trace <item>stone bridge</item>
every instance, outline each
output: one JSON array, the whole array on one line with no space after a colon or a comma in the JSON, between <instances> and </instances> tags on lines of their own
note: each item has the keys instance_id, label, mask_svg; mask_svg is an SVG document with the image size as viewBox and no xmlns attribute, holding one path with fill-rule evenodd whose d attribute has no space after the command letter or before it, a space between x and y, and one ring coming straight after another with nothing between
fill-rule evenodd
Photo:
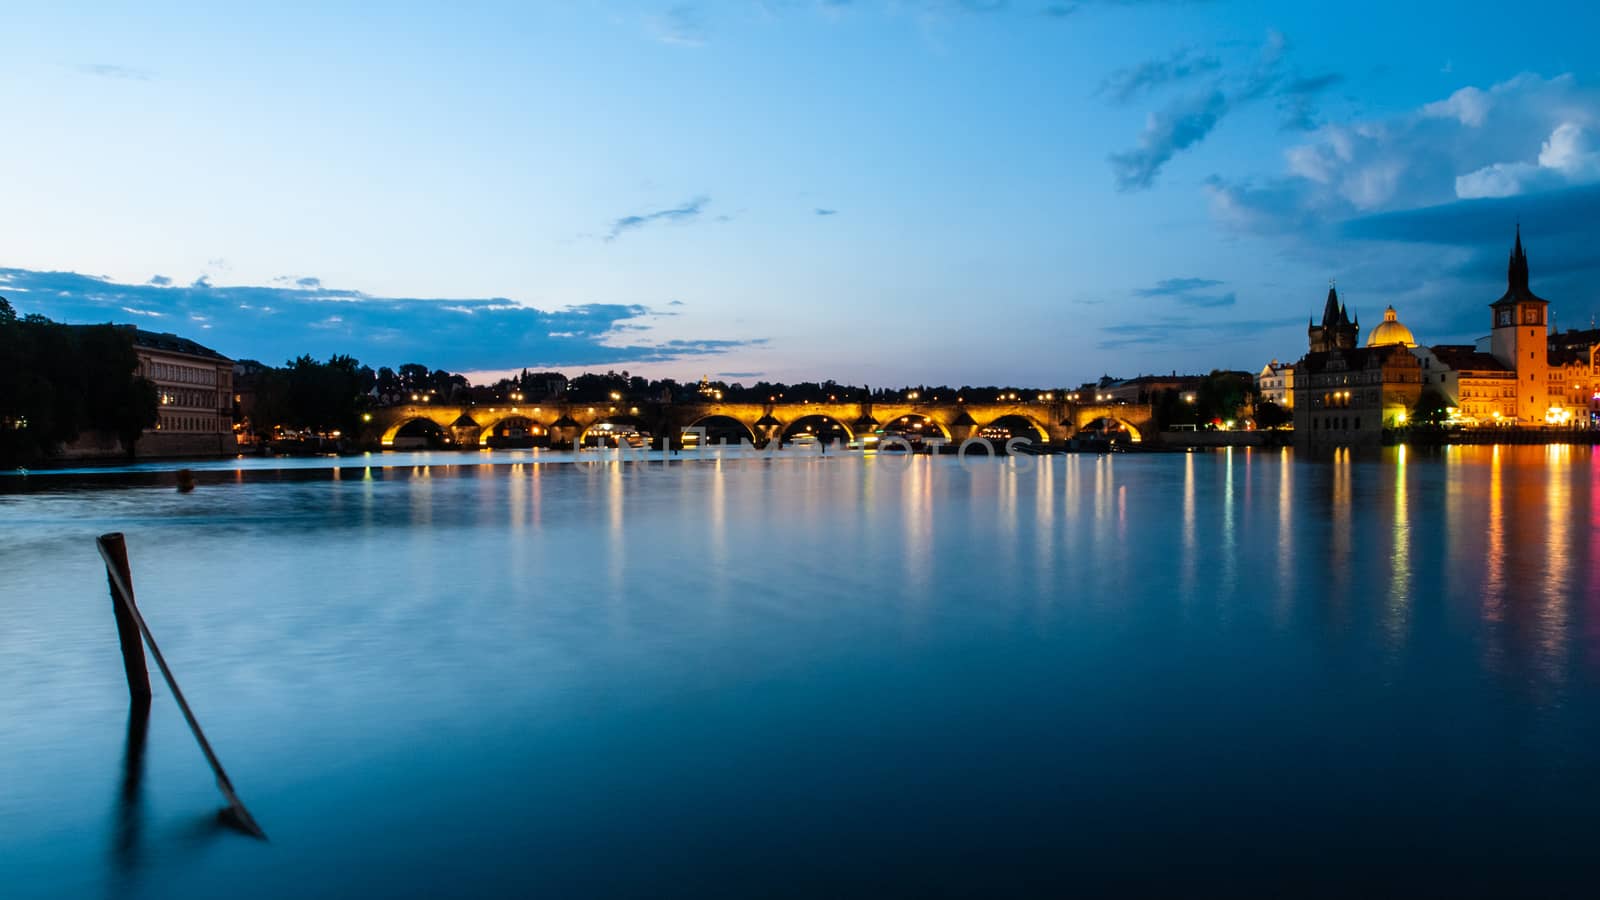
<instances>
[{"instance_id":1,"label":"stone bridge","mask_svg":"<svg viewBox=\"0 0 1600 900\"><path fill-rule=\"evenodd\" d=\"M488 447L492 437L509 427L520 428L540 443L581 445L593 429L607 425L677 438L686 428L706 427L711 440L745 440L760 446L773 439L789 440L806 431L826 440L848 441L885 428L958 442L975 436L1008 434L1047 443L1063 443L1086 429L1120 431L1136 442L1153 435L1152 407L1144 404L1095 404L1066 401L1007 401L976 403L941 401L801 402L738 403L714 401L674 403L621 401L592 403L553 402L464 406L427 403L396 406L373 411L363 427L362 440L368 446L392 447L402 427L423 420L437 425L453 444L463 447Z\"/></svg>"}]
</instances>

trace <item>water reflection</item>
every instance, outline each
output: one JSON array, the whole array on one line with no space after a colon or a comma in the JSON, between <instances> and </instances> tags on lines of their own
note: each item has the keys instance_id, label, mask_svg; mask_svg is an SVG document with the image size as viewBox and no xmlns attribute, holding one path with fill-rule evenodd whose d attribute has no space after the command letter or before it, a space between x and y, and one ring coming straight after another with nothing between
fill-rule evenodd
<instances>
[{"instance_id":1,"label":"water reflection","mask_svg":"<svg viewBox=\"0 0 1600 900\"><path fill-rule=\"evenodd\" d=\"M151 698L144 697L132 701L129 708L122 771L116 807L117 811L112 852L113 869L124 876L136 868L140 851L143 809L142 790L145 767L144 763L151 706Z\"/></svg>"},{"instance_id":2,"label":"water reflection","mask_svg":"<svg viewBox=\"0 0 1600 900\"><path fill-rule=\"evenodd\" d=\"M1393 527L1391 533L1391 567L1387 597L1385 625L1392 649L1397 650L1403 645L1407 626L1408 608L1412 600L1411 532L1408 492L1407 447L1401 446L1396 449L1392 473L1394 488L1392 497L1393 515Z\"/></svg>"},{"instance_id":3,"label":"water reflection","mask_svg":"<svg viewBox=\"0 0 1600 900\"><path fill-rule=\"evenodd\" d=\"M134 897L207 897L222 872L251 900L373 877L370 895L459 895L463 871L505 896L582 894L588 877L635 896L678 876L705 896L761 893L693 880L720 865L762 873L800 847L867 847L809 893L830 896L863 872L890 872L924 895L947 847L974 848L985 874L1138 870L1152 850L1217 860L1245 843L1283 859L1315 846L1354 860L1372 843L1412 847L1423 862L1582 853L1597 830L1585 816L1600 791L1600 610L1589 595L1600 550L1600 482L1587 451L1518 447L1297 458L1290 451L1054 457L1037 469L930 458L725 459L669 466L595 458L591 465L419 466L308 480L215 485L187 497L141 489L0 498L8 627L1 630L0 851L0 892L14 897L17 872L37 886L86 861L95 878L137 873ZM104 605L81 602L104 575L86 568L81 536L123 526L150 551L140 586L157 603L236 774L266 801L280 845L220 841L199 853L173 852L171 815L210 795L192 752L144 754L144 723L131 717L118 773L115 708L105 711ZM384 825L379 839L352 833L350 809ZM1173 826L1136 846L1121 840L1154 822ZM711 860L705 835L739 835Z\"/></svg>"}]
</instances>

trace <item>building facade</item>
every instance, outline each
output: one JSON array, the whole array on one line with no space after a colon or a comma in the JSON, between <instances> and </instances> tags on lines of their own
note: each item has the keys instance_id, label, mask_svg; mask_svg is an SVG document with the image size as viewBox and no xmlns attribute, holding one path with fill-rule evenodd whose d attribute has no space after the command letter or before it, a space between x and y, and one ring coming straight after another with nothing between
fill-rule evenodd
<instances>
[{"instance_id":1,"label":"building facade","mask_svg":"<svg viewBox=\"0 0 1600 900\"><path fill-rule=\"evenodd\" d=\"M1335 288L1330 287L1324 310L1323 325L1308 327L1308 353L1294 367L1292 396L1296 442L1310 444L1360 445L1381 443L1385 430L1404 425L1423 389L1423 368L1412 349L1415 343L1410 331L1400 321L1391 306L1386 312L1384 322L1370 334L1367 346L1359 346L1359 325L1339 300Z\"/></svg>"},{"instance_id":2,"label":"building facade","mask_svg":"<svg viewBox=\"0 0 1600 900\"><path fill-rule=\"evenodd\" d=\"M166 333L154 333L127 326L133 333L133 341L138 360L138 374L156 384L160 416L156 425L142 434L135 448L138 456L214 456L235 454L237 445L233 428L233 361L193 341Z\"/></svg>"},{"instance_id":3,"label":"building facade","mask_svg":"<svg viewBox=\"0 0 1600 900\"><path fill-rule=\"evenodd\" d=\"M1259 401L1271 402L1286 410L1292 409L1294 402L1294 389L1295 367L1291 364L1280 363L1277 359L1272 359L1256 376L1257 397Z\"/></svg>"},{"instance_id":4,"label":"building facade","mask_svg":"<svg viewBox=\"0 0 1600 900\"><path fill-rule=\"evenodd\" d=\"M1425 391L1438 395L1452 423L1469 427L1490 426L1508 426L1516 422L1518 384L1515 371L1506 367L1498 358L1471 345L1437 345L1430 347L1419 347L1414 350L1422 365Z\"/></svg>"},{"instance_id":5,"label":"building facade","mask_svg":"<svg viewBox=\"0 0 1600 900\"><path fill-rule=\"evenodd\" d=\"M1587 427L1593 422L1596 410L1595 345L1587 333L1570 331L1553 337L1549 331L1549 302L1531 291L1529 265L1518 228L1508 262L1506 292L1491 305L1491 334L1474 346L1442 345L1417 351L1423 364L1426 389L1439 394L1451 412L1451 422L1469 427L1516 425L1542 427Z\"/></svg>"}]
</instances>

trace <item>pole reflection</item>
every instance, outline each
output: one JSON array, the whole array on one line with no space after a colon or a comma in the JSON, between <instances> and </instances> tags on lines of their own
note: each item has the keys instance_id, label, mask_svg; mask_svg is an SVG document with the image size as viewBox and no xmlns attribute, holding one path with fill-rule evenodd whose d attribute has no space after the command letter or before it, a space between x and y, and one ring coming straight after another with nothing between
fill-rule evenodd
<instances>
[{"instance_id":1,"label":"pole reflection","mask_svg":"<svg viewBox=\"0 0 1600 900\"><path fill-rule=\"evenodd\" d=\"M147 745L151 698L145 697L130 702L122 774L117 801L117 813L111 857L114 871L121 876L132 873L138 866L142 827L142 792L145 750Z\"/></svg>"}]
</instances>

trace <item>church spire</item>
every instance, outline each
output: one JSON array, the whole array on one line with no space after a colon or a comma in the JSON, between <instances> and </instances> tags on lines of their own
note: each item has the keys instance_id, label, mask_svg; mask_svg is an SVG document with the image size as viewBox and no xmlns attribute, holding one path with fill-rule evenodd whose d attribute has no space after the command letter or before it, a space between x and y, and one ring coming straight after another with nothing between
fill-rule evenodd
<instances>
[{"instance_id":1,"label":"church spire","mask_svg":"<svg viewBox=\"0 0 1600 900\"><path fill-rule=\"evenodd\" d=\"M1520 236L1520 223L1517 224L1515 243L1508 264L1508 288L1514 292L1520 291L1525 292L1529 291L1529 267Z\"/></svg>"},{"instance_id":2,"label":"church spire","mask_svg":"<svg viewBox=\"0 0 1600 900\"><path fill-rule=\"evenodd\" d=\"M1341 324L1343 320L1343 310L1338 298L1334 281L1330 278L1330 285L1322 320L1322 328L1332 328Z\"/></svg>"}]
</instances>

